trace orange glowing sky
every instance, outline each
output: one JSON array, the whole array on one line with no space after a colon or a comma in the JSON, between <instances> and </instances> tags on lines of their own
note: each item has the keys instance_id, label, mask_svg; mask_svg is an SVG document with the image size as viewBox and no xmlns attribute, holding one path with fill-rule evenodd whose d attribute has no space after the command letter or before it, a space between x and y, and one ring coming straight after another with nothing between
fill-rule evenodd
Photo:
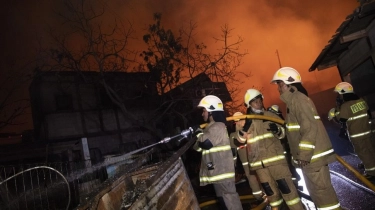
<instances>
[{"instance_id":1,"label":"orange glowing sky","mask_svg":"<svg viewBox=\"0 0 375 210\"><path fill-rule=\"evenodd\" d=\"M239 70L246 72L251 72L253 76L247 79L241 87L244 91L252 86L263 87L266 106L274 103L280 104L278 93L275 86L269 84L274 72L280 67L275 53L278 49L282 66L290 66L295 68L300 72L305 86L310 94L333 87L340 79L335 68L322 71L307 72L309 68L339 26L345 19L360 4L355 0L317 0L311 1L289 0L265 0L261 1L239 0L209 0L203 1L199 0L107 0L108 13L119 19L132 23L136 33L132 35L137 37L138 41L133 42L134 46L144 49L142 35L146 33L147 26L152 23L152 15L156 12L162 13L162 21L165 28L179 29L182 24L187 24L191 21L197 23L196 38L203 41L211 50L217 50L213 38L220 36L220 27L226 24L233 29L232 33L234 37L238 35L244 38L241 50L247 50L249 54L244 58L243 63ZM43 32L48 24L53 24L53 10L57 9L59 1L40 0L38 1L6 1L0 10L2 11L1 25L3 29L1 36L1 41L4 48L1 53L2 60L0 64L1 69L6 68L10 62L20 62L20 58L32 58L35 54L38 41L37 37L47 37Z\"/></svg>"}]
</instances>

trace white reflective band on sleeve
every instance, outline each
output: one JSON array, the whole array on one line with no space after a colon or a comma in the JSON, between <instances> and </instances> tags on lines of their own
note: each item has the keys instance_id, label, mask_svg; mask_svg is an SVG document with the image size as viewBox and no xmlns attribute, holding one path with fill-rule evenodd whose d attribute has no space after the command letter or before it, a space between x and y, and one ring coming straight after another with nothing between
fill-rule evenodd
<instances>
[{"instance_id":1,"label":"white reflective band on sleeve","mask_svg":"<svg viewBox=\"0 0 375 210\"><path fill-rule=\"evenodd\" d=\"M225 179L229 178L233 178L235 177L235 173L224 173L226 174L215 175L217 176L205 177L200 177L200 181L211 182L212 182Z\"/></svg>"},{"instance_id":2,"label":"white reflective band on sleeve","mask_svg":"<svg viewBox=\"0 0 375 210\"><path fill-rule=\"evenodd\" d=\"M334 151L335 150L331 149L326 151L312 156L311 160L316 159L323 156L333 153Z\"/></svg>"},{"instance_id":3,"label":"white reflective band on sleeve","mask_svg":"<svg viewBox=\"0 0 375 210\"><path fill-rule=\"evenodd\" d=\"M350 138L354 138L366 135L371 133L371 131L367 131L365 132L353 135L350 136Z\"/></svg>"},{"instance_id":4,"label":"white reflective band on sleeve","mask_svg":"<svg viewBox=\"0 0 375 210\"><path fill-rule=\"evenodd\" d=\"M244 163L241 164L243 165L248 165L249 163L248 162L244 162Z\"/></svg>"},{"instance_id":5,"label":"white reflective band on sleeve","mask_svg":"<svg viewBox=\"0 0 375 210\"><path fill-rule=\"evenodd\" d=\"M272 207L279 206L283 201L283 199L281 199L279 200L274 202L270 202L270 204Z\"/></svg>"},{"instance_id":6,"label":"white reflective band on sleeve","mask_svg":"<svg viewBox=\"0 0 375 210\"><path fill-rule=\"evenodd\" d=\"M198 138L202 135L203 135L203 133L199 133L195 136Z\"/></svg>"},{"instance_id":7,"label":"white reflective band on sleeve","mask_svg":"<svg viewBox=\"0 0 375 210\"><path fill-rule=\"evenodd\" d=\"M300 143L299 146L300 147L302 148L315 149L315 146L313 145Z\"/></svg>"},{"instance_id":8,"label":"white reflective band on sleeve","mask_svg":"<svg viewBox=\"0 0 375 210\"><path fill-rule=\"evenodd\" d=\"M300 125L297 123L290 123L286 125L286 127L288 131L299 130L300 129Z\"/></svg>"},{"instance_id":9,"label":"white reflective band on sleeve","mask_svg":"<svg viewBox=\"0 0 375 210\"><path fill-rule=\"evenodd\" d=\"M203 148L199 148L195 151L200 152L204 151L201 149Z\"/></svg>"},{"instance_id":10,"label":"white reflective band on sleeve","mask_svg":"<svg viewBox=\"0 0 375 210\"><path fill-rule=\"evenodd\" d=\"M260 191L253 192L252 194L255 195L261 195L262 193L261 189Z\"/></svg>"},{"instance_id":11,"label":"white reflective band on sleeve","mask_svg":"<svg viewBox=\"0 0 375 210\"><path fill-rule=\"evenodd\" d=\"M289 206L295 205L296 204L300 202L300 198L298 197L291 200L287 201L286 200L286 204Z\"/></svg>"},{"instance_id":12,"label":"white reflective band on sleeve","mask_svg":"<svg viewBox=\"0 0 375 210\"><path fill-rule=\"evenodd\" d=\"M371 168L365 168L365 171L374 171L375 169L375 167Z\"/></svg>"},{"instance_id":13,"label":"white reflective band on sleeve","mask_svg":"<svg viewBox=\"0 0 375 210\"><path fill-rule=\"evenodd\" d=\"M280 155L270 158L265 159L261 161L257 161L253 163L250 163L251 168L252 167L259 166L262 164L263 161L264 164L280 160L285 159L285 156L283 155Z\"/></svg>"},{"instance_id":14,"label":"white reflective band on sleeve","mask_svg":"<svg viewBox=\"0 0 375 210\"><path fill-rule=\"evenodd\" d=\"M237 157L233 157L233 160L237 160Z\"/></svg>"},{"instance_id":15,"label":"white reflective band on sleeve","mask_svg":"<svg viewBox=\"0 0 375 210\"><path fill-rule=\"evenodd\" d=\"M218 152L229 150L231 150L231 149L230 145L224 145L226 146L222 146L212 147L212 148L208 150L204 150L202 154L204 155L209 153Z\"/></svg>"},{"instance_id":16,"label":"white reflective band on sleeve","mask_svg":"<svg viewBox=\"0 0 375 210\"><path fill-rule=\"evenodd\" d=\"M336 209L340 207L340 204L339 203L331 206L321 208L317 208L317 210L331 210Z\"/></svg>"},{"instance_id":17,"label":"white reflective band on sleeve","mask_svg":"<svg viewBox=\"0 0 375 210\"><path fill-rule=\"evenodd\" d=\"M289 123L285 125L287 126L286 127L288 131L293 131L298 130L300 129L300 125L297 123ZM314 119L319 120L320 120L320 116L316 115L314 115Z\"/></svg>"},{"instance_id":18,"label":"white reflective band on sleeve","mask_svg":"<svg viewBox=\"0 0 375 210\"><path fill-rule=\"evenodd\" d=\"M369 116L368 115L367 113L365 114L363 114L352 117L351 117L346 121L350 121L365 117Z\"/></svg>"},{"instance_id":19,"label":"white reflective band on sleeve","mask_svg":"<svg viewBox=\"0 0 375 210\"><path fill-rule=\"evenodd\" d=\"M271 138L275 136L271 133L265 133L267 134L260 135L253 138L248 139L248 144L254 143L258 141L266 138Z\"/></svg>"}]
</instances>

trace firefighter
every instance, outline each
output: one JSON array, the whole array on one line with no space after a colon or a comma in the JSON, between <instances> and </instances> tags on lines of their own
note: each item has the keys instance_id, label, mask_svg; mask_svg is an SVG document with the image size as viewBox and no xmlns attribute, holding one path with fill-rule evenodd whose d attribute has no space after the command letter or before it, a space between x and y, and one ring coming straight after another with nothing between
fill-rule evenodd
<instances>
[{"instance_id":1,"label":"firefighter","mask_svg":"<svg viewBox=\"0 0 375 210\"><path fill-rule=\"evenodd\" d=\"M347 130L347 134L353 146L355 151L362 162L365 170L364 176L371 181L375 181L375 149L373 143L371 139L372 135L371 128L371 114L367 104L364 100L354 93L353 87L350 83L342 82L337 84L334 90L339 96L343 102L337 109L334 113L334 117L341 123L346 125Z\"/></svg>"},{"instance_id":2,"label":"firefighter","mask_svg":"<svg viewBox=\"0 0 375 210\"><path fill-rule=\"evenodd\" d=\"M283 67L276 71L271 82L276 83L280 94L280 99L287 105L286 119L287 133L287 137L290 147L293 163L295 167L300 168L303 174L306 186L313 201L318 209L341 209L336 193L332 185L330 175L328 164L336 160L334 151L331 144L329 137L312 101L308 96L306 89L302 85L300 74L294 68L288 67Z\"/></svg>"},{"instance_id":3,"label":"firefighter","mask_svg":"<svg viewBox=\"0 0 375 210\"><path fill-rule=\"evenodd\" d=\"M281 208L285 199L285 202L291 210L299 210L303 209L303 206L294 183L293 184L291 173L288 167L283 148L279 139L284 138L285 134L285 129L280 125L270 121L253 119L246 119L242 131L238 131L237 139L240 144L243 143L247 144L248 159L250 170L255 170L266 195L269 200L271 208L276 210ZM247 108L247 114L262 115L275 118L279 118L277 115L264 109L263 102L263 96L257 89L248 89L244 97L244 101Z\"/></svg>"},{"instance_id":4,"label":"firefighter","mask_svg":"<svg viewBox=\"0 0 375 210\"><path fill-rule=\"evenodd\" d=\"M297 185L298 187L298 181L300 180L300 176L296 170L297 169L293 166L291 156L289 144L286 137L281 139L280 139L285 151L286 161L287 159L288 166L292 174L292 179L296 187ZM285 120L280 110L278 105L273 105L266 109L269 111L274 113L279 116L282 120Z\"/></svg>"},{"instance_id":5,"label":"firefighter","mask_svg":"<svg viewBox=\"0 0 375 210\"><path fill-rule=\"evenodd\" d=\"M200 177L200 186L204 186L212 183L220 205L220 209L224 209L235 210L242 209L242 205L238 193L236 192L235 181L235 171L231 149L227 129L225 124L226 120L222 101L217 97L213 95L207 95L199 102L198 107L202 109L202 118L209 124L201 131L203 132L197 134L197 140L193 148L199 152L202 152L202 157L199 175Z\"/></svg>"},{"instance_id":6,"label":"firefighter","mask_svg":"<svg viewBox=\"0 0 375 210\"><path fill-rule=\"evenodd\" d=\"M236 138L237 132L241 130L245 124L245 120L234 120L235 124L235 132L230 133L230 137L231 147L235 149L236 157L239 156L239 158L243 168L253 195L258 201L262 201L263 199L263 193L260 185L257 178L256 173L254 170L250 170L250 168L248 160L248 153L246 148L246 144L237 145L234 143L239 141ZM243 115L243 113L239 112L237 112L233 114L234 117Z\"/></svg>"}]
</instances>

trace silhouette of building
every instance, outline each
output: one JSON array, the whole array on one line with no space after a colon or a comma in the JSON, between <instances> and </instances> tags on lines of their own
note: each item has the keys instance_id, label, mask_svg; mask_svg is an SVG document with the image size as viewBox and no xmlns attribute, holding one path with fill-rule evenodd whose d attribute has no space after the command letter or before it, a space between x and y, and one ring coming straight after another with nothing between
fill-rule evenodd
<instances>
[{"instance_id":1,"label":"silhouette of building","mask_svg":"<svg viewBox=\"0 0 375 210\"><path fill-rule=\"evenodd\" d=\"M334 66L337 66L341 79L352 84L355 92L366 100L371 110L375 113L375 87L374 83L375 79L375 23L375 1L369 1L360 1L361 5L355 9L353 13L348 15L346 19L341 24L329 42L321 52L308 71L321 70Z\"/></svg>"}]
</instances>

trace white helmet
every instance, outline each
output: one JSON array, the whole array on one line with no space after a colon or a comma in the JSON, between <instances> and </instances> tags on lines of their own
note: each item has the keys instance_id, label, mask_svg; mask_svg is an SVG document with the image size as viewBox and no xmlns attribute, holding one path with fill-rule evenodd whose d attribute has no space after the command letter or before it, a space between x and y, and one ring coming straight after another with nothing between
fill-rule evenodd
<instances>
[{"instance_id":1,"label":"white helmet","mask_svg":"<svg viewBox=\"0 0 375 210\"><path fill-rule=\"evenodd\" d=\"M241 112L235 112L233 115L233 117L237 116L241 116L244 114ZM236 119L233 121L240 121L240 119Z\"/></svg>"},{"instance_id":2,"label":"white helmet","mask_svg":"<svg viewBox=\"0 0 375 210\"><path fill-rule=\"evenodd\" d=\"M298 71L293 68L289 67L282 67L275 73L271 82L272 83L274 83L279 80L283 81L286 84L298 83L302 83L300 73L299 75Z\"/></svg>"},{"instance_id":3,"label":"white helmet","mask_svg":"<svg viewBox=\"0 0 375 210\"><path fill-rule=\"evenodd\" d=\"M203 98L202 98L197 107L200 107L205 108L208 112L217 111L223 111L223 104L221 100L216 96L212 95L208 95Z\"/></svg>"},{"instance_id":4,"label":"white helmet","mask_svg":"<svg viewBox=\"0 0 375 210\"><path fill-rule=\"evenodd\" d=\"M250 102L255 98L260 95L262 98L263 100L264 98L260 91L259 91L255 89L248 89L245 94L244 97L244 101L246 105L247 108L250 107Z\"/></svg>"},{"instance_id":5,"label":"white helmet","mask_svg":"<svg viewBox=\"0 0 375 210\"><path fill-rule=\"evenodd\" d=\"M346 82L342 82L338 84L337 84L334 90L336 92L340 94L351 93L355 92L353 91L353 87L350 83Z\"/></svg>"},{"instance_id":6,"label":"white helmet","mask_svg":"<svg viewBox=\"0 0 375 210\"><path fill-rule=\"evenodd\" d=\"M269 108L276 112L279 112L279 106L277 105L273 105Z\"/></svg>"}]
</instances>

